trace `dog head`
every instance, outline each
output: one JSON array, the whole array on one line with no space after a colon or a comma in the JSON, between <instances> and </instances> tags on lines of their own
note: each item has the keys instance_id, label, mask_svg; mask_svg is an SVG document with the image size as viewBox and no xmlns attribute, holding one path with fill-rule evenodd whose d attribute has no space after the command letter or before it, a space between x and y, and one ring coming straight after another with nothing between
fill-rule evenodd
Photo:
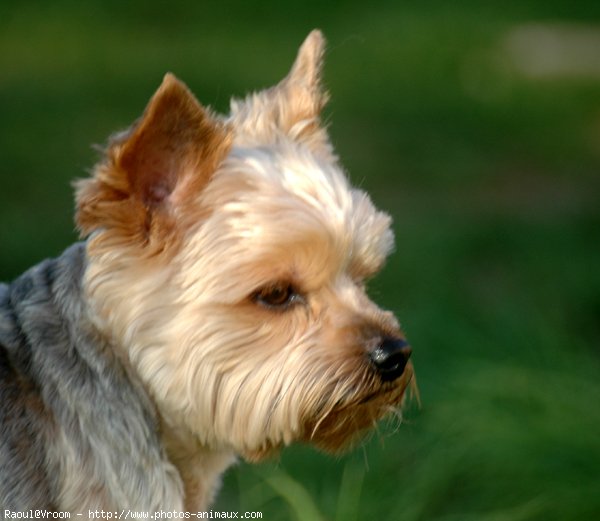
<instances>
[{"instance_id":1,"label":"dog head","mask_svg":"<svg viewBox=\"0 0 600 521\"><path fill-rule=\"evenodd\" d=\"M77 223L88 242L89 264L84 282L95 321L121 352L153 397L166 424L188 430L203 446L234 451L249 459L258 459L294 441L309 442L331 452L348 446L357 436L399 405L412 378L409 348L394 316L378 307L365 293L364 282L378 272L394 245L389 216L377 210L365 192L350 187L319 118L327 97L320 83L324 42L321 33L315 30L307 37L289 74L277 86L232 102L229 116L219 116L200 105L188 89L172 75L167 75L139 121L129 130L114 137L93 177L77 184Z\"/></svg>"}]
</instances>

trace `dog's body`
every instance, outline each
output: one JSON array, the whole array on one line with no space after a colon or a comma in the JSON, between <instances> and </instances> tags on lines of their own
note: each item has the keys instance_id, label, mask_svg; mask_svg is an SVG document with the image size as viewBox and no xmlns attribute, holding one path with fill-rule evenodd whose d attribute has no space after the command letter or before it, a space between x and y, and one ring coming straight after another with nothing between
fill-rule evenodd
<instances>
[{"instance_id":1,"label":"dog's body","mask_svg":"<svg viewBox=\"0 0 600 521\"><path fill-rule=\"evenodd\" d=\"M203 511L213 499L223 472L239 455L250 462L259 460L294 442L308 442L333 453L347 447L364 431L399 405L412 378L410 351L392 314L381 310L365 295L363 281L378 272L393 244L389 217L375 209L366 194L349 187L318 117L327 97L319 86L323 40L316 30L307 38L289 75L278 86L233 103L229 117L218 117L202 107L183 84L168 74L138 123L113 139L93 177L77 184L77 225L87 240L68 249L62 256L34 267L10 285L0 285L0 508L15 511L42 508L86 515L90 510Z\"/></svg>"},{"instance_id":2,"label":"dog's body","mask_svg":"<svg viewBox=\"0 0 600 521\"><path fill-rule=\"evenodd\" d=\"M70 247L60 258L46 261L28 271L10 285L0 285L0 424L3 428L0 443L0 506L11 511L27 511L32 508L86 513L91 509L130 505L140 510L157 511L164 507L182 510L181 480L161 445L156 412L146 393L128 377L126 369L89 319L87 305L83 297L82 282L86 264L85 245L81 243Z\"/></svg>"}]
</instances>

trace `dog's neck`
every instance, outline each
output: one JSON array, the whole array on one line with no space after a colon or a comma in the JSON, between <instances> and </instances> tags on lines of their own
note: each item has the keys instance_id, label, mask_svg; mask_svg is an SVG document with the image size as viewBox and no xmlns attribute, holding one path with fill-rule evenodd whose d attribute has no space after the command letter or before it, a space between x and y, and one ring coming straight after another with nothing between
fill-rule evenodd
<instances>
[{"instance_id":1,"label":"dog's neck","mask_svg":"<svg viewBox=\"0 0 600 521\"><path fill-rule=\"evenodd\" d=\"M113 355L117 358L128 376L128 380L137 386L138 390L143 394L157 421L159 441L168 459L177 469L183 485L183 506L187 512L202 512L213 502L221 483L220 476L237 458L231 450L214 450L202 445L189 429L178 422L167 418L161 413L161 409L135 368L129 357L129 352L126 346L122 344L121 340L110 335L111 329L95 308L88 308L88 318L97 330L105 337L106 343L112 346Z\"/></svg>"},{"instance_id":2,"label":"dog's neck","mask_svg":"<svg viewBox=\"0 0 600 521\"><path fill-rule=\"evenodd\" d=\"M124 351L99 323L94 310L88 304L82 284L83 276L88 265L85 243L79 243L66 251L58 260L49 261L57 280L52 285L53 290L60 291L62 310L56 314L67 318L72 334L73 348L100 381L105 371L112 372L113 383L118 382L113 391L114 397L106 396L106 399L115 402L120 398L133 401L131 408L116 409L99 423L108 429L103 441L109 440L104 450L96 451L93 456L100 459L94 464L88 462L86 469L106 466L111 468L116 480L109 486L99 486L97 496L82 496L81 479L67 476L63 480L63 496L69 501L60 508L73 509L101 505L112 509L119 505L114 494L120 489L121 480L125 478L119 467L120 462L111 460L117 441L110 437L110 425L124 428L129 425L129 437L142 436L137 440L144 451L135 457L139 460L154 458L145 473L144 497L139 498L140 503L131 506L151 508L169 504L193 513L205 510L214 498L220 485L220 474L236 460L232 452L210 450L202 446L186 429L171 426L161 415L157 405L132 366ZM70 446L74 443L88 443L86 438L78 442L75 438L85 437L89 432L64 432L64 443ZM101 477L87 474L87 481L101 483ZM95 404L100 412L106 408ZM125 495L136 494L134 490ZM98 392L97 397L106 395ZM83 414L78 409L75 414ZM57 462L57 470L62 466Z\"/></svg>"}]
</instances>

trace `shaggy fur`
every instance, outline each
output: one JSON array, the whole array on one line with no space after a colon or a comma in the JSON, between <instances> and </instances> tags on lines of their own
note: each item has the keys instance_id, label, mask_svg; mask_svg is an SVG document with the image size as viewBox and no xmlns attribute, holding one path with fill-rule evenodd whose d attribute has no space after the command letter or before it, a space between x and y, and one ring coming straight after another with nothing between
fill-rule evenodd
<instances>
[{"instance_id":1,"label":"shaggy fur","mask_svg":"<svg viewBox=\"0 0 600 521\"><path fill-rule=\"evenodd\" d=\"M167 75L140 119L131 129L114 137L91 178L77 183L77 223L86 241L70 248L60 258L42 263L11 284L0 286L0 508L18 510L42 507L85 514L90 509L203 510L213 501L222 472L239 457L255 462L294 442L306 442L333 453L350 446L363 432L400 405L412 377L411 355L393 315L378 308L365 294L364 281L378 272L394 245L389 216L375 209L366 193L350 187L318 118L327 97L320 84L324 38L314 30L304 43L288 76L273 88L232 102L230 116L219 116L202 107L186 87L172 75Z\"/></svg>"}]
</instances>

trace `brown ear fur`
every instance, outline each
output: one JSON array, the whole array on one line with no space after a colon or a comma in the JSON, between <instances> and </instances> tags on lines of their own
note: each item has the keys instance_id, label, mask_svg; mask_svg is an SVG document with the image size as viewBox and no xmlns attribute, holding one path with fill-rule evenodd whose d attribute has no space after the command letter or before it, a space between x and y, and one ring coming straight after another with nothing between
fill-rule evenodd
<instances>
[{"instance_id":1,"label":"brown ear fur","mask_svg":"<svg viewBox=\"0 0 600 521\"><path fill-rule=\"evenodd\" d=\"M203 189L228 151L230 144L230 133L226 127L201 106L186 86L171 74L167 74L159 88L150 101L141 119L124 135L120 136L109 146L105 160L95 168L94 177L76 183L77 225L83 237L99 228L110 242L127 242L162 250L166 240L172 239L174 219L173 207L184 204Z\"/></svg>"},{"instance_id":2,"label":"brown ear fur","mask_svg":"<svg viewBox=\"0 0 600 521\"><path fill-rule=\"evenodd\" d=\"M306 38L300 48L290 71L277 87L283 91L287 101L290 121L286 122L290 127L297 121L318 118L329 97L322 84L323 62L325 47L325 39L320 30L313 30Z\"/></svg>"}]
</instances>

